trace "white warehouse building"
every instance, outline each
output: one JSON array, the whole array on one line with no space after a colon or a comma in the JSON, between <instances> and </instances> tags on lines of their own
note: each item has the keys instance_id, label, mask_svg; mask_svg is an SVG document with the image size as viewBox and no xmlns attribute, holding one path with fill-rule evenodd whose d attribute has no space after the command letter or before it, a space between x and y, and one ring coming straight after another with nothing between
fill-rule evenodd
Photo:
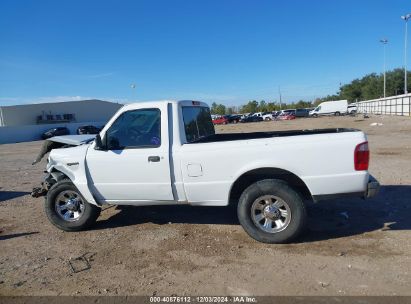
<instances>
[{"instance_id":1,"label":"white warehouse building","mask_svg":"<svg viewBox=\"0 0 411 304\"><path fill-rule=\"evenodd\" d=\"M93 125L98 127L104 125L118 109L124 105L122 104L99 100L83 100L81 101L73 101L49 103L29 104L6 106L0 106L0 144L7 143L37 140L40 139L41 134L47 130L56 127L67 127L71 134L75 134L78 127L86 125Z\"/></svg>"}]
</instances>

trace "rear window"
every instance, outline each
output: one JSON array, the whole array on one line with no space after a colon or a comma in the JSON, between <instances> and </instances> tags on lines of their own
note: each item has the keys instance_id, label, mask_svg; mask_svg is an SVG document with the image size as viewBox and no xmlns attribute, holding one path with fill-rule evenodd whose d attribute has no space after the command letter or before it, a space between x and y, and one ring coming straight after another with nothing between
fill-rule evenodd
<instances>
[{"instance_id":1,"label":"rear window","mask_svg":"<svg viewBox=\"0 0 411 304\"><path fill-rule=\"evenodd\" d=\"M208 136L216 134L213 125L209 108L205 107L182 107L183 120L185 129L186 139L189 143Z\"/></svg>"}]
</instances>

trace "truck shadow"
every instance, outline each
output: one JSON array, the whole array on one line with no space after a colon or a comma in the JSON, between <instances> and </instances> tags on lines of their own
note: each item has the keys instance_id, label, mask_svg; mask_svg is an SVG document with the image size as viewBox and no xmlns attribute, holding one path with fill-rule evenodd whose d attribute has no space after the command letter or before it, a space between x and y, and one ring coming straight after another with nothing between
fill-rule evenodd
<instances>
[{"instance_id":1,"label":"truck shadow","mask_svg":"<svg viewBox=\"0 0 411 304\"><path fill-rule=\"evenodd\" d=\"M367 200L357 199L340 199L320 202L309 206L309 212L308 229L298 242L308 242L324 240L357 235L378 230L388 231L389 230L411 230L411 185L389 185L387 186L382 186L380 192L375 198Z\"/></svg>"},{"instance_id":2,"label":"truck shadow","mask_svg":"<svg viewBox=\"0 0 411 304\"><path fill-rule=\"evenodd\" d=\"M0 191L0 202L1 202L13 199L19 197L24 196L30 194L30 192L16 191Z\"/></svg>"},{"instance_id":3,"label":"truck shadow","mask_svg":"<svg viewBox=\"0 0 411 304\"><path fill-rule=\"evenodd\" d=\"M28 235L38 234L39 232L35 231L37 232L30 232L18 233L7 235L0 235L0 241L11 239L19 237L30 236Z\"/></svg>"},{"instance_id":4,"label":"truck shadow","mask_svg":"<svg viewBox=\"0 0 411 304\"><path fill-rule=\"evenodd\" d=\"M369 200L355 199L343 199L322 201L316 204L310 203L308 207L308 230L295 242L300 243L318 241L356 235L377 230L411 230L411 185L396 185L394 186L382 186L379 195L375 198ZM142 207L122 206L115 207L119 212L107 219L98 221L94 229L104 229L128 226L146 223L153 223L161 225L170 223L201 224L239 225L236 215L236 209L232 207L204 207L182 206L146 206Z\"/></svg>"}]
</instances>

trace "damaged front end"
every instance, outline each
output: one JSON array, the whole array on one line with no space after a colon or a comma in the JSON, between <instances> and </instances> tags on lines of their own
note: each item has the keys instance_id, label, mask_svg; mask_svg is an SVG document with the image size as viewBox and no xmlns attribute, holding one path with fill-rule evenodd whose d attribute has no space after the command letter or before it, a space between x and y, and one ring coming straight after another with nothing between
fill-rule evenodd
<instances>
[{"instance_id":1,"label":"damaged front end","mask_svg":"<svg viewBox=\"0 0 411 304\"><path fill-rule=\"evenodd\" d=\"M66 176L60 172L52 172L44 171L45 174L41 183L41 187L35 187L32 189L31 196L35 198L42 197L40 196L45 196L52 186L57 182L66 178Z\"/></svg>"},{"instance_id":2,"label":"damaged front end","mask_svg":"<svg viewBox=\"0 0 411 304\"><path fill-rule=\"evenodd\" d=\"M36 158L33 162L32 165L39 163L46 154L55 149L68 148L78 146L89 143L94 140L95 135L69 135L67 136L56 136L44 141L40 151ZM63 179L67 178L67 176L60 172L54 170L50 168L50 164L48 160L47 169L45 172L44 170L45 175L41 183L41 187L34 187L31 193L31 196L37 198L43 196L45 196L52 186L57 182Z\"/></svg>"}]
</instances>

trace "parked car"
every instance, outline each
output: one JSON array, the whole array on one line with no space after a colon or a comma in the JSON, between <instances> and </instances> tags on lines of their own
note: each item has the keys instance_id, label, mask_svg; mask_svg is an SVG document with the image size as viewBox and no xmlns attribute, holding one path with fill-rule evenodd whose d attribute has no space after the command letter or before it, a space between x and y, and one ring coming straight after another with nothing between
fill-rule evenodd
<instances>
[{"instance_id":1,"label":"parked car","mask_svg":"<svg viewBox=\"0 0 411 304\"><path fill-rule=\"evenodd\" d=\"M252 116L248 116L241 119L240 122L244 123L255 122L259 122L263 121L263 118L261 116L257 116L251 115Z\"/></svg>"},{"instance_id":2,"label":"parked car","mask_svg":"<svg viewBox=\"0 0 411 304\"><path fill-rule=\"evenodd\" d=\"M262 115L263 120L265 121L269 121L274 120L275 117L274 116L272 112L263 112Z\"/></svg>"},{"instance_id":3,"label":"parked car","mask_svg":"<svg viewBox=\"0 0 411 304\"><path fill-rule=\"evenodd\" d=\"M274 119L275 119L280 115L281 111L273 111L272 114Z\"/></svg>"},{"instance_id":4,"label":"parked car","mask_svg":"<svg viewBox=\"0 0 411 304\"><path fill-rule=\"evenodd\" d=\"M56 127L58 128L53 128L48 130L41 135L42 140L43 139L47 139L55 136L68 135L70 134L70 131L65 127Z\"/></svg>"},{"instance_id":5,"label":"parked car","mask_svg":"<svg viewBox=\"0 0 411 304\"><path fill-rule=\"evenodd\" d=\"M348 103L347 100L340 100L336 101L329 101L320 103L315 109L309 112L310 117L311 116L316 117L323 115L333 115L338 116L346 114L347 112Z\"/></svg>"},{"instance_id":6,"label":"parked car","mask_svg":"<svg viewBox=\"0 0 411 304\"><path fill-rule=\"evenodd\" d=\"M366 136L361 130L340 128L332 129L244 133L226 133L216 134L207 104L196 101L164 101L130 104L123 106L110 120L105 127L91 142L84 139L89 135L80 135L76 144L76 138L69 137L67 142L79 146L54 149L49 154L45 177L41 187L33 190L33 197L45 195L45 212L50 222L60 229L67 231L77 231L85 229L96 222L102 207L109 204L138 206L151 205L189 204L197 206L224 206L234 204L240 224L249 235L259 241L269 243L281 243L290 241L303 231L307 218L307 201L353 196L367 198L377 194L380 184L371 177L368 171L370 153ZM41 153L47 153L51 145L46 140ZM317 166L319 154L326 165ZM60 144L64 137L58 137Z\"/></svg>"},{"instance_id":7,"label":"parked car","mask_svg":"<svg viewBox=\"0 0 411 304\"><path fill-rule=\"evenodd\" d=\"M350 114L350 115L358 113L357 112L357 106L354 102L353 104L349 104L347 108L347 113Z\"/></svg>"},{"instance_id":8,"label":"parked car","mask_svg":"<svg viewBox=\"0 0 411 304\"><path fill-rule=\"evenodd\" d=\"M295 114L296 117L309 117L309 111L306 109L296 109Z\"/></svg>"},{"instance_id":9,"label":"parked car","mask_svg":"<svg viewBox=\"0 0 411 304\"><path fill-rule=\"evenodd\" d=\"M241 115L233 114L231 115L227 115L226 118L228 119L228 123L236 123L240 122L241 118Z\"/></svg>"},{"instance_id":10,"label":"parked car","mask_svg":"<svg viewBox=\"0 0 411 304\"><path fill-rule=\"evenodd\" d=\"M283 113L278 116L277 117L278 120L292 120L296 118L295 114L293 113L295 112L285 112Z\"/></svg>"},{"instance_id":11,"label":"parked car","mask_svg":"<svg viewBox=\"0 0 411 304\"><path fill-rule=\"evenodd\" d=\"M295 111L297 110L293 109L288 109L284 110L281 110L278 115L287 114L295 114Z\"/></svg>"},{"instance_id":12,"label":"parked car","mask_svg":"<svg viewBox=\"0 0 411 304\"><path fill-rule=\"evenodd\" d=\"M101 129L97 127L90 125L86 125L88 126L82 126L77 129L77 133L78 135L85 134L95 134L99 133Z\"/></svg>"},{"instance_id":13,"label":"parked car","mask_svg":"<svg viewBox=\"0 0 411 304\"><path fill-rule=\"evenodd\" d=\"M212 120L212 122L215 126L216 125L224 124L224 125L229 123L229 120L224 116L217 116L216 118Z\"/></svg>"}]
</instances>

